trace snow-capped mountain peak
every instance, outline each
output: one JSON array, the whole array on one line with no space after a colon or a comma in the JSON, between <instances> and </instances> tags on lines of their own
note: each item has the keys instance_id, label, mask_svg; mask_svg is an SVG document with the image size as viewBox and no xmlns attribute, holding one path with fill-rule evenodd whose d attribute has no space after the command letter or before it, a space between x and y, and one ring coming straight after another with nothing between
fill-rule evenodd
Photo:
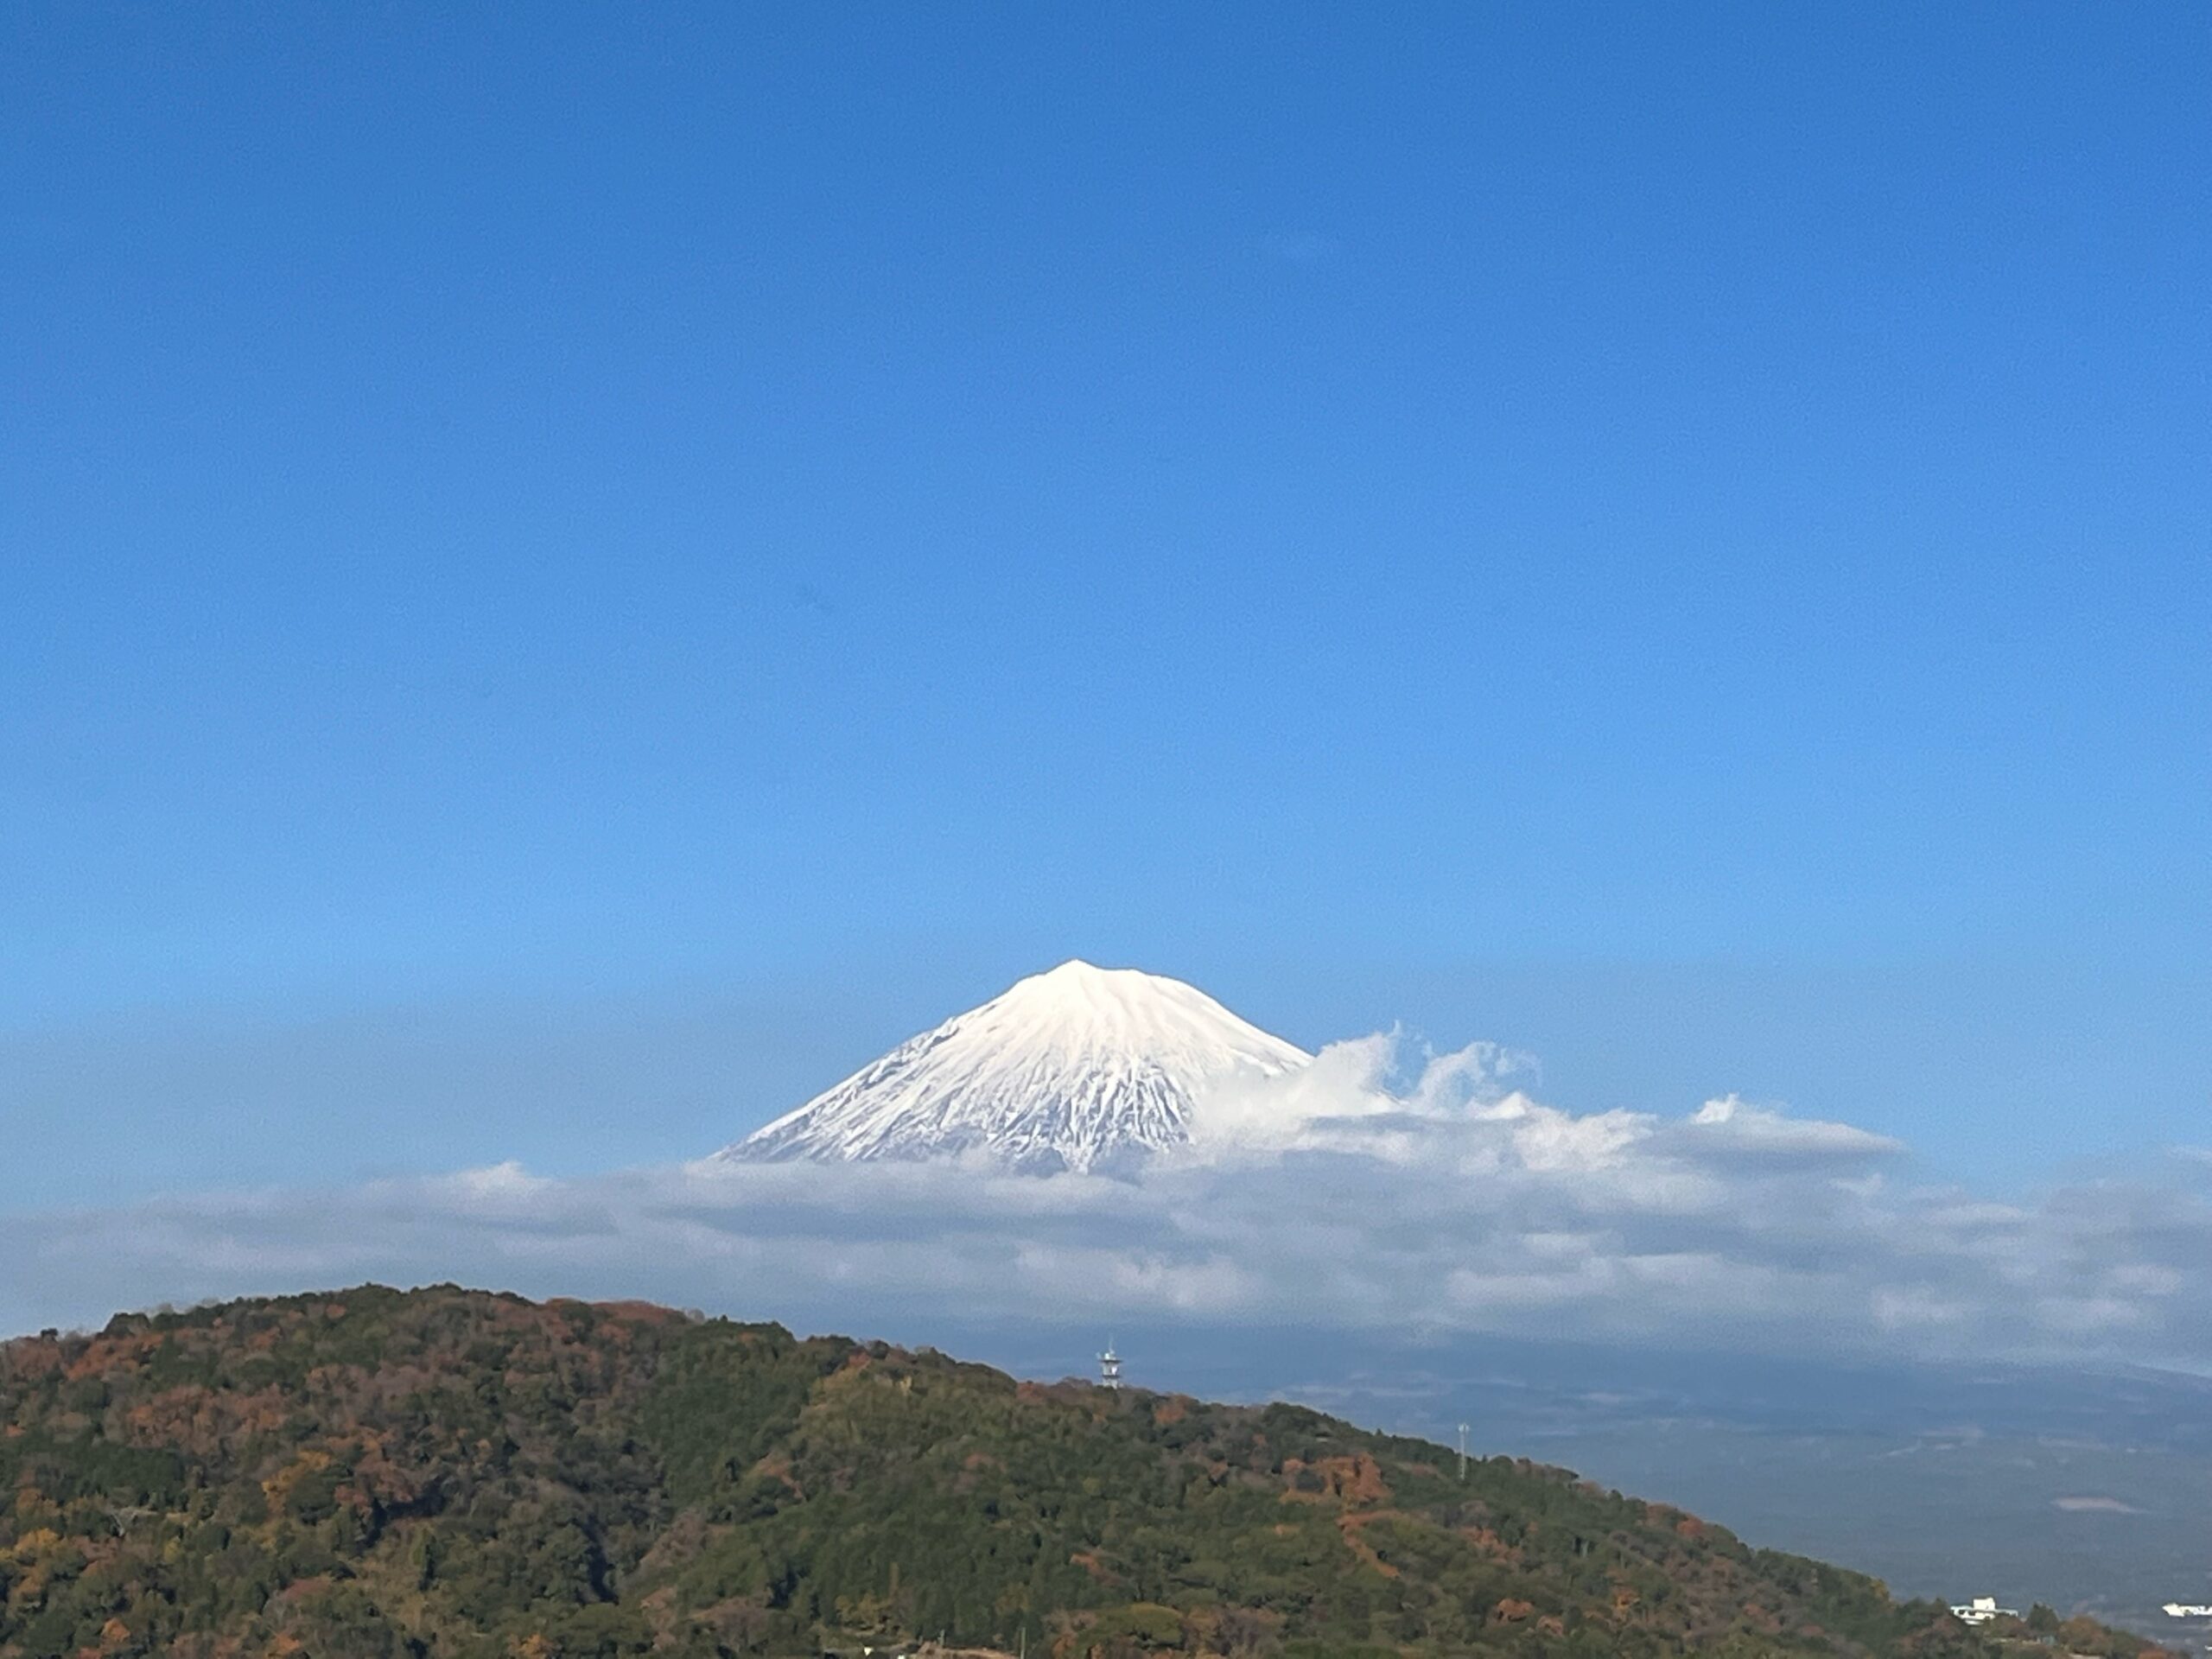
<instances>
[{"instance_id":1,"label":"snow-capped mountain peak","mask_svg":"<svg viewBox=\"0 0 2212 1659\"><path fill-rule=\"evenodd\" d=\"M717 1154L718 1159L851 1160L921 1158L982 1150L1017 1167L1088 1169L1122 1163L1189 1141L1192 1107L1211 1088L1234 1077L1278 1077L1308 1063L1306 1052L1248 1023L1194 987L1172 978L1073 961L1021 981L997 997L909 1040L816 1098Z\"/></svg>"}]
</instances>

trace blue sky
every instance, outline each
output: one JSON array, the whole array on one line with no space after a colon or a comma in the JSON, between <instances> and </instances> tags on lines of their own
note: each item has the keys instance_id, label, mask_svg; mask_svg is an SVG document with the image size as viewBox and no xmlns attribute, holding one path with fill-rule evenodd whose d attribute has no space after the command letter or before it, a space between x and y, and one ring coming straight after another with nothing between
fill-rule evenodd
<instances>
[{"instance_id":1,"label":"blue sky","mask_svg":"<svg viewBox=\"0 0 2212 1659\"><path fill-rule=\"evenodd\" d=\"M38 1210L181 1189L523 1160L559 1173L685 1155L749 1128L910 1031L1071 954L1179 974L1308 1045L1390 1026L1533 1048L1562 1101L1678 1113L1729 1089L1906 1138L1938 1168L2015 1183L2196 1138L2212 1107L2212 21L2192 6L1744 7L1656 14L1620 8L16 8L0 28L0 1109L10 1120L0 1206Z\"/></svg>"}]
</instances>

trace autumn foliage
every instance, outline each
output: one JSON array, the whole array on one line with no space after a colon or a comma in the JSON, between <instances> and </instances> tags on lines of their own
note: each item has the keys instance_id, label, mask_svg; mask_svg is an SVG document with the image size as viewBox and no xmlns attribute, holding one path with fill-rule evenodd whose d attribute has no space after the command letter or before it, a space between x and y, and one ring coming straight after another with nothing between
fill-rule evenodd
<instances>
[{"instance_id":1,"label":"autumn foliage","mask_svg":"<svg viewBox=\"0 0 2212 1659\"><path fill-rule=\"evenodd\" d=\"M116 1319L98 1336L31 1338L0 1345L0 1658L425 1659L732 1659L934 1643L1064 1659L1127 1659L1166 1653L1271 1659L1365 1655L1998 1654L2008 1639L1964 1629L1937 1606L1895 1604L1875 1581L1821 1563L1748 1548L1725 1530L1521 1460L1477 1460L1463 1481L1441 1452L1284 1406L1240 1408L1071 1383L1035 1386L935 1354L680 1315L646 1305L545 1304L443 1287L406 1294L375 1287ZM2038 1649L2130 1656L2143 1644L2077 1619L2020 1641Z\"/></svg>"}]
</instances>

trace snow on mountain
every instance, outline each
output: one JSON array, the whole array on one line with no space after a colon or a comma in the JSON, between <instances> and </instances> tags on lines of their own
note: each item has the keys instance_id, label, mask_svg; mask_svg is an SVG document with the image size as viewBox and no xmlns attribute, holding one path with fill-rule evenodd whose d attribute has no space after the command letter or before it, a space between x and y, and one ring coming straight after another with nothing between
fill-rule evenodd
<instances>
[{"instance_id":1,"label":"snow on mountain","mask_svg":"<svg viewBox=\"0 0 2212 1659\"><path fill-rule=\"evenodd\" d=\"M996 998L907 1041L809 1103L715 1155L721 1160L918 1159L982 1150L1020 1169L1087 1169L1119 1166L1189 1141L1192 1109L1209 1089L1233 1077L1277 1077L1310 1063L1306 1052L1248 1023L1195 988L1171 978L1072 961L1019 982Z\"/></svg>"}]
</instances>

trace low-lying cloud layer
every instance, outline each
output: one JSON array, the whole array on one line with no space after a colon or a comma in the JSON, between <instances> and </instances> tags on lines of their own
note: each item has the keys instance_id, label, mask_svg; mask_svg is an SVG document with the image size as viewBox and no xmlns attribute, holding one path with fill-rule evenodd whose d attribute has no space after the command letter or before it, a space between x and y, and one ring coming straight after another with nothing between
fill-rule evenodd
<instances>
[{"instance_id":1,"label":"low-lying cloud layer","mask_svg":"<svg viewBox=\"0 0 2212 1659\"><path fill-rule=\"evenodd\" d=\"M1116 1318L1585 1338L1745 1350L1927 1357L2116 1358L2212 1368L2212 1164L2176 1160L2172 1181L2063 1186L2031 1203L2005 1204L1914 1181L1904 1147L1850 1125L1799 1118L1728 1097L1679 1117L1618 1111L1575 1116L1522 1093L1515 1058L1484 1045L1418 1062L1402 1077L1399 1039L1381 1036L1330 1047L1302 1074L1210 1101L1194 1147L1128 1181L1092 1175L1016 1176L972 1165L702 1165L553 1181L514 1165L331 1191L283 1191L169 1199L117 1211L0 1217L0 1313L11 1325L90 1321L112 1307L352 1282L460 1281L548 1294L637 1295L824 1327L928 1318L1111 1323Z\"/></svg>"}]
</instances>

